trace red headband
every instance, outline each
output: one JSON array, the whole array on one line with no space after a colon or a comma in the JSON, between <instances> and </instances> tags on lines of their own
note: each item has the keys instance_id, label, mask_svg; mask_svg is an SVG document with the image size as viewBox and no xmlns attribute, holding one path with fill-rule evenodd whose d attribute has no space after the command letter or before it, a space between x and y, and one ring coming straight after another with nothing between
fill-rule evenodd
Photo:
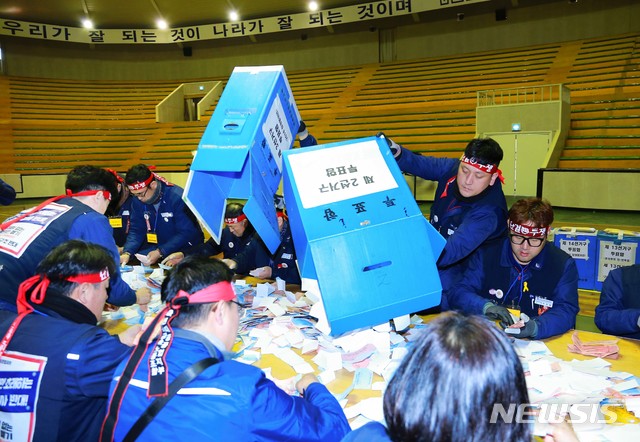
<instances>
[{"instance_id":1,"label":"red headband","mask_svg":"<svg viewBox=\"0 0 640 442\"><path fill-rule=\"evenodd\" d=\"M497 164L483 164L479 163L475 157L468 158L463 154L461 158L461 162L469 165L479 170L490 174L497 173L500 180L503 185L505 181L501 170L499 169Z\"/></svg>"},{"instance_id":2,"label":"red headband","mask_svg":"<svg viewBox=\"0 0 640 442\"><path fill-rule=\"evenodd\" d=\"M149 185L153 180L154 178L154 174L152 173L146 180L142 181L135 182L131 184L128 184L128 188L131 190L139 190L143 189Z\"/></svg>"},{"instance_id":3,"label":"red headband","mask_svg":"<svg viewBox=\"0 0 640 442\"><path fill-rule=\"evenodd\" d=\"M11 340L23 318L34 311L33 307L27 300L27 291L33 287L30 298L32 303L40 305L44 302L50 282L49 278L45 275L34 275L21 283L19 287L16 303L17 305L18 317L14 320L0 343L0 357L4 354ZM66 281L77 283L97 283L105 281L109 278L109 270L106 268L97 273L77 275L65 278Z\"/></svg>"},{"instance_id":4,"label":"red headband","mask_svg":"<svg viewBox=\"0 0 640 442\"><path fill-rule=\"evenodd\" d=\"M549 227L548 226L536 227L527 226L516 223L509 220L508 221L510 231L519 235L526 237L539 238L543 238L547 235Z\"/></svg>"},{"instance_id":5,"label":"red headband","mask_svg":"<svg viewBox=\"0 0 640 442\"><path fill-rule=\"evenodd\" d=\"M240 214L240 215L234 218L233 217L227 218L224 220L226 224L235 224L239 223L247 218L245 214Z\"/></svg>"},{"instance_id":6,"label":"red headband","mask_svg":"<svg viewBox=\"0 0 640 442\"><path fill-rule=\"evenodd\" d=\"M107 168L106 170L114 176L119 183L124 183L124 180L115 170Z\"/></svg>"},{"instance_id":7,"label":"red headband","mask_svg":"<svg viewBox=\"0 0 640 442\"><path fill-rule=\"evenodd\" d=\"M230 301L235 299L236 295L230 282L226 281L221 281L190 294L180 289L175 297L171 299L149 327L154 327L160 321L162 333L152 349L148 360L149 368L149 388L147 393L149 397L156 396L166 396L168 389L168 374L169 368L166 362L166 357L171 346L174 334L171 323L179 314L181 307L185 305L211 303L221 301Z\"/></svg>"}]
</instances>

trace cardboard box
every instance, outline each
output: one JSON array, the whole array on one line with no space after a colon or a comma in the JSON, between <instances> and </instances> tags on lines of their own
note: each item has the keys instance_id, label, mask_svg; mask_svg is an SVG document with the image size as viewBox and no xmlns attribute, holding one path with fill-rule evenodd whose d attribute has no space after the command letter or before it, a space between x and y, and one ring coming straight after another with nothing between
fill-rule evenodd
<instances>
[{"instance_id":1,"label":"cardboard box","mask_svg":"<svg viewBox=\"0 0 640 442\"><path fill-rule=\"evenodd\" d=\"M598 231L594 228L566 227L560 227L553 230L554 236L554 244L574 258L576 262L579 277L578 286L580 289L595 290L596 280L596 272L598 257Z\"/></svg>"},{"instance_id":2,"label":"cardboard box","mask_svg":"<svg viewBox=\"0 0 640 442\"><path fill-rule=\"evenodd\" d=\"M628 266L640 263L640 254L638 254L638 244L640 244L640 232L626 231L615 229L606 229L598 233L598 255L597 276L595 284L595 290L601 291L602 284L611 270L619 267Z\"/></svg>"},{"instance_id":3,"label":"cardboard box","mask_svg":"<svg viewBox=\"0 0 640 442\"><path fill-rule=\"evenodd\" d=\"M292 147L300 122L300 117L283 66L260 66L256 67L236 67L230 77L200 142L190 169L183 198L214 239L219 242L222 231L227 198L247 200L243 211L271 252L278 247L280 240L273 199L282 177L282 154Z\"/></svg>"},{"instance_id":4,"label":"cardboard box","mask_svg":"<svg viewBox=\"0 0 640 442\"><path fill-rule=\"evenodd\" d=\"M444 238L430 225L421 212L385 141L374 137L292 150L284 152L284 191L301 277L317 280L332 334L336 335L362 327L378 325L396 317L439 305L441 296L441 284L435 263L445 244Z\"/></svg>"}]
</instances>

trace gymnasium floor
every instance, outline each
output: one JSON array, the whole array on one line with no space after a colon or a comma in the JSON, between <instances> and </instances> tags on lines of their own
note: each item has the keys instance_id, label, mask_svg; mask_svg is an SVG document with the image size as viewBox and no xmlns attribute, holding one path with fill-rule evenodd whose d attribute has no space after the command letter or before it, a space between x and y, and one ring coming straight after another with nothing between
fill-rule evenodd
<instances>
[{"instance_id":1,"label":"gymnasium floor","mask_svg":"<svg viewBox=\"0 0 640 442\"><path fill-rule=\"evenodd\" d=\"M554 224L555 227L561 226L592 227L598 229L613 228L640 232L640 212L592 210L559 208L554 208L555 219ZM40 203L43 199L21 199L8 206L0 206L0 221L17 213L22 210L32 207ZM577 318L576 329L599 332L594 323L592 316L579 314ZM419 205L423 213L428 215L431 203L420 203ZM588 295L593 296L598 296L597 292L589 292ZM508 205L512 204L515 200L508 199Z\"/></svg>"}]
</instances>

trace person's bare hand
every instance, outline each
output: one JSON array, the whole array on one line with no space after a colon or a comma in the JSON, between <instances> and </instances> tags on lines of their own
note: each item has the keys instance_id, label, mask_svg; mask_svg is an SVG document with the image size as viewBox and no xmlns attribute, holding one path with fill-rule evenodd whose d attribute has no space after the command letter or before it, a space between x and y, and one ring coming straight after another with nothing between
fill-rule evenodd
<instances>
[{"instance_id":1,"label":"person's bare hand","mask_svg":"<svg viewBox=\"0 0 640 442\"><path fill-rule=\"evenodd\" d=\"M315 382L319 382L318 378L313 374L305 374L296 384L296 388L298 392L302 395L304 395L304 393L307 388L310 384Z\"/></svg>"},{"instance_id":2,"label":"person's bare hand","mask_svg":"<svg viewBox=\"0 0 640 442\"><path fill-rule=\"evenodd\" d=\"M181 252L176 252L171 254L162 261L161 264L171 267L181 262L184 258L184 254Z\"/></svg>"},{"instance_id":3,"label":"person's bare hand","mask_svg":"<svg viewBox=\"0 0 640 442\"><path fill-rule=\"evenodd\" d=\"M124 331L118 334L120 341L124 344L128 346L132 346L137 345L138 340L141 332L141 325L133 325Z\"/></svg>"}]
</instances>

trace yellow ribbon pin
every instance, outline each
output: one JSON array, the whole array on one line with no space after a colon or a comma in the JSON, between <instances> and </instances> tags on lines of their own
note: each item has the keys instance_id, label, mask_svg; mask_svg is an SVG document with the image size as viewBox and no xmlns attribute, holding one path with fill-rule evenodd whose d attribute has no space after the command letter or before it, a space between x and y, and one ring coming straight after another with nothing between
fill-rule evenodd
<instances>
[{"instance_id":1,"label":"yellow ribbon pin","mask_svg":"<svg viewBox=\"0 0 640 442\"><path fill-rule=\"evenodd\" d=\"M523 284L523 292L525 292L529 291L528 287L528 283L526 280Z\"/></svg>"}]
</instances>

